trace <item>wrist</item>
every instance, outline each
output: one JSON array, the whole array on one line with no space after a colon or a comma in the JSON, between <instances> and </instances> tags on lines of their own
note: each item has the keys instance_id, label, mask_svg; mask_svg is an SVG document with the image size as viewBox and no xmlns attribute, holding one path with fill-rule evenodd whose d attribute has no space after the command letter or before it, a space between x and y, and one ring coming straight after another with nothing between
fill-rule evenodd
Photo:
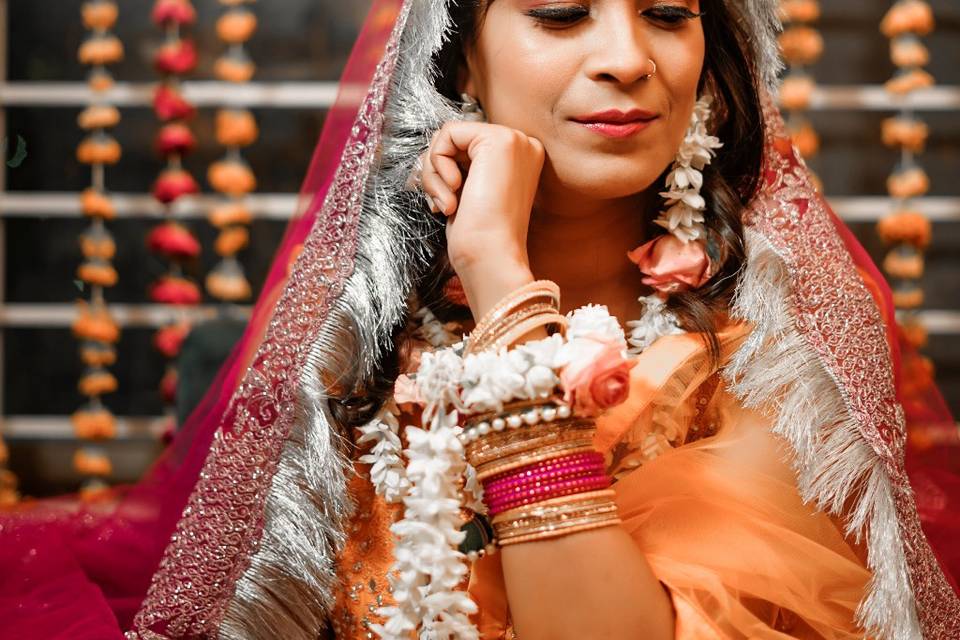
<instances>
[{"instance_id":1,"label":"wrist","mask_svg":"<svg viewBox=\"0 0 960 640\"><path fill-rule=\"evenodd\" d=\"M476 263L466 272L459 276L473 316L477 321L484 316L506 296L523 286L532 283L535 279L529 267L521 263L509 263L505 265L502 260L493 257L483 262Z\"/></svg>"}]
</instances>

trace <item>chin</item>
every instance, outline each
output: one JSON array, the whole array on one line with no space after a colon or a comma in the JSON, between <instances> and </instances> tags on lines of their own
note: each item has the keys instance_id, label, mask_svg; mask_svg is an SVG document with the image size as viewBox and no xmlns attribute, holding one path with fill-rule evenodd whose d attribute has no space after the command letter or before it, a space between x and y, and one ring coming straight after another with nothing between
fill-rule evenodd
<instances>
[{"instance_id":1,"label":"chin","mask_svg":"<svg viewBox=\"0 0 960 640\"><path fill-rule=\"evenodd\" d=\"M609 200L632 196L654 187L659 191L662 184L657 184L670 162L669 159L659 162L649 156L639 159L633 156L620 156L608 154L569 154L561 161L555 162L551 159L553 179L564 190L570 190L592 199Z\"/></svg>"}]
</instances>

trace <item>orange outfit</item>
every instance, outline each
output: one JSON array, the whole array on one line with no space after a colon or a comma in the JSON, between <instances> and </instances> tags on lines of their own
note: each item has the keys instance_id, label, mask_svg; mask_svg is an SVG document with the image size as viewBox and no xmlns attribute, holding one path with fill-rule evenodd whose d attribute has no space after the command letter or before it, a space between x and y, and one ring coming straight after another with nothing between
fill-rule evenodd
<instances>
[{"instance_id":1,"label":"orange outfit","mask_svg":"<svg viewBox=\"0 0 960 640\"><path fill-rule=\"evenodd\" d=\"M864 633L855 625L855 613L871 574L834 520L814 506L802 504L790 465L788 446L769 430L771 422L763 413L746 408L728 392L698 333L662 337L636 358L632 371L629 400L599 418L595 446L607 455L623 526L643 551L653 571L671 595L676 615L677 640L707 639L862 638ZM338 574L347 578L337 609L336 621L355 616L356 634L339 624L337 637L366 637L363 618L381 622L369 607L385 594L362 581L383 584L393 553L370 549L373 544L393 547L381 506L368 481L357 481L359 537L352 535ZM474 619L484 639L513 638L498 554L474 563L468 589L480 609ZM721 333L721 363L739 346L750 331L745 325L729 324ZM351 572L362 561L362 569Z\"/></svg>"}]
</instances>

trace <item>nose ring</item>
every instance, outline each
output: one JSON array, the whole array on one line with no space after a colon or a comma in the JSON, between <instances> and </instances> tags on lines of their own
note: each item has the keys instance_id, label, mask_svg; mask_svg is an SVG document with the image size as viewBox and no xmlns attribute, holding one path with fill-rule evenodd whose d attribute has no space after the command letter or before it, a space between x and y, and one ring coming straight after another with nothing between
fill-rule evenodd
<instances>
[{"instance_id":1,"label":"nose ring","mask_svg":"<svg viewBox=\"0 0 960 640\"><path fill-rule=\"evenodd\" d=\"M655 75L657 71L657 67L656 62L651 58L647 58L652 67L652 71L649 73L641 77L645 80L650 79L654 75Z\"/></svg>"}]
</instances>

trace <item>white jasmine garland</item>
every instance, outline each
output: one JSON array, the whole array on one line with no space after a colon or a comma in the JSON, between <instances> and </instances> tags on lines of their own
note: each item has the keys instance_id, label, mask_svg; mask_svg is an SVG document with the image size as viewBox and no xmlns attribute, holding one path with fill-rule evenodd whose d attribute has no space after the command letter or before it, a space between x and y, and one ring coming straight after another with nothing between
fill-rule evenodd
<instances>
[{"instance_id":1,"label":"white jasmine garland","mask_svg":"<svg viewBox=\"0 0 960 640\"><path fill-rule=\"evenodd\" d=\"M659 193L666 199L665 208L655 221L685 243L705 237L704 219L705 201L700 192L703 185L702 169L711 162L716 150L723 146L717 137L708 134L707 125L710 115L711 96L704 96L696 102L688 129L679 149L674 163L666 180L667 191Z\"/></svg>"},{"instance_id":2,"label":"white jasmine garland","mask_svg":"<svg viewBox=\"0 0 960 640\"><path fill-rule=\"evenodd\" d=\"M371 625L371 630L387 640L405 640L415 631L422 638L434 640L472 640L480 637L468 617L477 611L476 605L466 593L455 589L467 574L466 557L456 549L466 535L460 529L461 524L458 480L465 472L464 452L458 437L462 430L458 425L458 411L448 411L442 400L447 395L443 393L428 400L430 419L428 430L410 426L404 431L409 445L406 451L409 462L407 468L410 489L404 500L404 518L390 527L396 537L395 560L389 578L395 602L394 606L380 608L377 612L387 618L383 625Z\"/></svg>"},{"instance_id":3,"label":"white jasmine garland","mask_svg":"<svg viewBox=\"0 0 960 640\"><path fill-rule=\"evenodd\" d=\"M674 314L667 310L665 302L657 294L639 298L644 304L644 310L639 320L626 322L630 332L628 340L630 347L627 352L631 355L637 355L643 351L661 336L684 334L678 323L678 320Z\"/></svg>"},{"instance_id":4,"label":"white jasmine garland","mask_svg":"<svg viewBox=\"0 0 960 640\"><path fill-rule=\"evenodd\" d=\"M432 346L437 348L449 346L461 339L461 338L448 329L447 325L439 321L439 320L428 307L424 306L415 312L414 316L421 321L420 327L417 328L417 333Z\"/></svg>"},{"instance_id":5,"label":"white jasmine garland","mask_svg":"<svg viewBox=\"0 0 960 640\"><path fill-rule=\"evenodd\" d=\"M399 503L405 495L409 487L406 470L401 455L402 448L399 433L398 410L394 401L386 403L377 416L364 426L359 427L362 436L356 441L358 445L373 443L369 453L359 457L360 462L371 464L370 479L378 495L382 495L387 503Z\"/></svg>"}]
</instances>

